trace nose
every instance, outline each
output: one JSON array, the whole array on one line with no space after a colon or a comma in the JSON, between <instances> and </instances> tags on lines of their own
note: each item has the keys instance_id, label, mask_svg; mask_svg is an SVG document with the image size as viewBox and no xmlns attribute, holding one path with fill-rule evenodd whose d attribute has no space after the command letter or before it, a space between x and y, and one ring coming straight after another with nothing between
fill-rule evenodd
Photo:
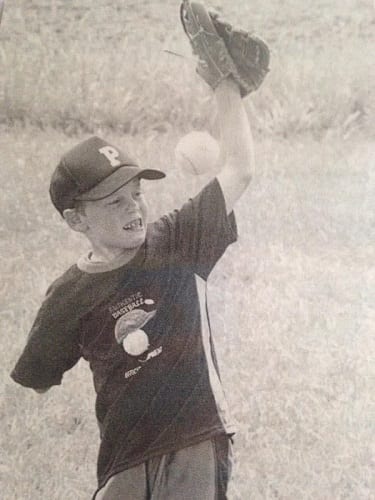
<instances>
[{"instance_id":1,"label":"nose","mask_svg":"<svg viewBox=\"0 0 375 500\"><path fill-rule=\"evenodd\" d=\"M137 209L139 208L138 200L136 199L137 198L132 196L127 199L125 204L125 208L127 211Z\"/></svg>"}]
</instances>

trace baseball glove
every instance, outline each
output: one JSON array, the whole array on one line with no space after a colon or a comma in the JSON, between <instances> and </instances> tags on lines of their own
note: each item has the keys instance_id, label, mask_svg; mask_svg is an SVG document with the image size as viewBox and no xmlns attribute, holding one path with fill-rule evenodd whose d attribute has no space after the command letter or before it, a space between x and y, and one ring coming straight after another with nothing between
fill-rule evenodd
<instances>
[{"instance_id":1,"label":"baseball glove","mask_svg":"<svg viewBox=\"0 0 375 500\"><path fill-rule=\"evenodd\" d=\"M210 12L201 4L187 0L183 0L180 10L181 22L191 44L194 54L198 56L197 72L214 90L222 80L230 76L238 83L242 98L254 91L260 86L269 70L269 64L270 54L267 45L260 39L240 29L235 29L228 23L220 19L216 13Z\"/></svg>"}]
</instances>

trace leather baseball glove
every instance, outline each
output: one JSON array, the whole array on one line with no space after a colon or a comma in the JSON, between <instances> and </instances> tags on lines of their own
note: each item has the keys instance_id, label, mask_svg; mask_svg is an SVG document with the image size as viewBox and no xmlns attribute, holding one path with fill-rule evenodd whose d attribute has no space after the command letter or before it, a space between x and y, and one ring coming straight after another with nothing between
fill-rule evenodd
<instances>
[{"instance_id":1,"label":"leather baseball glove","mask_svg":"<svg viewBox=\"0 0 375 500\"><path fill-rule=\"evenodd\" d=\"M233 28L228 22L221 20L216 13L208 12L202 4L187 0L183 0L180 11L181 22L193 49L194 54L198 56L197 72L214 90L222 80L230 76L239 84L242 98L254 91L260 86L269 70L269 64L270 54L267 45L260 39L242 30Z\"/></svg>"}]
</instances>

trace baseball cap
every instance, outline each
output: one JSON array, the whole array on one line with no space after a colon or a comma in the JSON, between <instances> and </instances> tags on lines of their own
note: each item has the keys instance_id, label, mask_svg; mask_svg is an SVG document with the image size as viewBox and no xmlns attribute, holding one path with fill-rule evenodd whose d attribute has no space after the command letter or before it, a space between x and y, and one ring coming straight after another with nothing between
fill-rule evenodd
<instances>
[{"instance_id":1,"label":"baseball cap","mask_svg":"<svg viewBox=\"0 0 375 500\"><path fill-rule=\"evenodd\" d=\"M93 201L103 199L110 195L135 178L141 178L153 180L164 178L166 173L155 169L142 169L135 160L103 139L94 136L78 144L64 155L63 155L52 176L49 189L51 200L58 211L62 214L65 209L74 208L74 201Z\"/></svg>"}]
</instances>

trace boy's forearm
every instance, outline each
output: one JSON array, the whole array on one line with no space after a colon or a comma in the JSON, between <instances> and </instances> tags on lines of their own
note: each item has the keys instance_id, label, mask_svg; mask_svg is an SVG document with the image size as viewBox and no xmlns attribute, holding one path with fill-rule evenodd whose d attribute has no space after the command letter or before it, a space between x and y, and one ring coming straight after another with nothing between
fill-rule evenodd
<instances>
[{"instance_id":1,"label":"boy's forearm","mask_svg":"<svg viewBox=\"0 0 375 500\"><path fill-rule=\"evenodd\" d=\"M238 86L230 79L226 79L219 85L215 91L217 105L220 134L221 159L222 163L220 171L217 177L222 189L226 205L226 210L228 214L233 210L235 204L245 191L249 184L254 171L254 161L253 140L247 114L245 110Z\"/></svg>"},{"instance_id":2,"label":"boy's forearm","mask_svg":"<svg viewBox=\"0 0 375 500\"><path fill-rule=\"evenodd\" d=\"M254 162L253 140L249 122L237 84L232 79L225 79L217 88L215 92L218 114L218 119L220 130L220 144L224 162L223 168L227 167L232 169L232 173L250 179L253 172Z\"/></svg>"}]
</instances>

